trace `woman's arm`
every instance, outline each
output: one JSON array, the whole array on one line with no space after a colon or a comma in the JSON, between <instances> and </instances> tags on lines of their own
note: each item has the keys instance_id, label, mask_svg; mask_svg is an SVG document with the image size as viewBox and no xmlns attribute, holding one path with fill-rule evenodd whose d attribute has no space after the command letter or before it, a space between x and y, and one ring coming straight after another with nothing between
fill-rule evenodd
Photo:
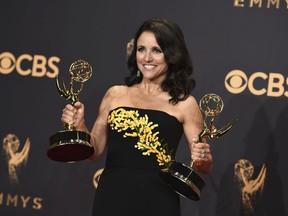
<instances>
[{"instance_id":1,"label":"woman's arm","mask_svg":"<svg viewBox=\"0 0 288 216\"><path fill-rule=\"evenodd\" d=\"M92 145L95 151L94 154L87 160L92 161L97 160L103 153L106 147L107 137L107 119L109 112L109 105L111 101L113 91L113 87L108 90L104 96L100 105L98 115L91 131L91 133L87 128L85 122L85 115L84 113L85 109L84 105L80 102L76 102L73 106L68 104L63 111L61 122L73 125L76 130L86 131L84 132L90 133L91 136L90 144Z\"/></svg>"},{"instance_id":2,"label":"woman's arm","mask_svg":"<svg viewBox=\"0 0 288 216\"><path fill-rule=\"evenodd\" d=\"M203 118L201 112L197 103L194 97L190 96L181 104L181 110L184 121L183 122L184 133L191 153L191 159L194 160L194 167L200 172L207 175L211 171L213 164L212 156L210 150L210 145L207 143L205 138L199 143L198 137L203 129Z\"/></svg>"}]
</instances>

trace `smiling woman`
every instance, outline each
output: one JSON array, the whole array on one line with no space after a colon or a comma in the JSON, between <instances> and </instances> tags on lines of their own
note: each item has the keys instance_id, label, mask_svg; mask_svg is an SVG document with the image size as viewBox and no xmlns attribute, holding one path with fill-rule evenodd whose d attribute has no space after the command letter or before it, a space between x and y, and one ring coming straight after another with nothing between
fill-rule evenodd
<instances>
[{"instance_id":1,"label":"smiling woman","mask_svg":"<svg viewBox=\"0 0 288 216\"><path fill-rule=\"evenodd\" d=\"M212 169L212 159L210 147L205 141L197 142L198 134L202 131L203 123L202 116L196 101L190 93L195 84L192 74L192 65L182 32L176 23L163 19L151 19L144 22L135 35L131 53L128 56L127 63L130 73L125 79L126 86L113 86L106 93L100 105L99 113L91 132L86 127L84 117L84 106L81 102L77 102L73 105L67 105L63 111L62 118L62 123L72 123L76 129L90 133L91 137L91 142L96 152L88 159L92 161L97 160L104 152L107 146L107 154L106 165L99 181L95 196L93 214L99 216L111 216L115 214L145 216L150 215L181 216L179 195L166 183L161 179L159 172L170 162L175 159L177 148L181 137L184 132L194 161L201 161L201 163L195 163L195 169L206 174Z\"/></svg>"},{"instance_id":2,"label":"smiling woman","mask_svg":"<svg viewBox=\"0 0 288 216\"><path fill-rule=\"evenodd\" d=\"M168 70L168 66L165 60L164 54L162 50L158 44L156 39L154 33L150 32L143 32L139 38L138 37L137 51L136 53L137 65L139 69L142 73L143 78L142 82L144 82L148 79L150 81L155 81L161 84L164 79L165 79L167 70Z\"/></svg>"}]
</instances>

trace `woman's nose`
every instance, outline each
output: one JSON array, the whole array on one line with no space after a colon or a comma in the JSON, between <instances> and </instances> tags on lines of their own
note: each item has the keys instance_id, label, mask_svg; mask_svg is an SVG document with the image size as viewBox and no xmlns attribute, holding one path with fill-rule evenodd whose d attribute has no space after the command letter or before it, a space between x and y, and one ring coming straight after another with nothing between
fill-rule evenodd
<instances>
[{"instance_id":1,"label":"woman's nose","mask_svg":"<svg viewBox=\"0 0 288 216\"><path fill-rule=\"evenodd\" d=\"M146 52L145 57L146 62L147 61L151 61L152 59L152 57L151 52Z\"/></svg>"}]
</instances>

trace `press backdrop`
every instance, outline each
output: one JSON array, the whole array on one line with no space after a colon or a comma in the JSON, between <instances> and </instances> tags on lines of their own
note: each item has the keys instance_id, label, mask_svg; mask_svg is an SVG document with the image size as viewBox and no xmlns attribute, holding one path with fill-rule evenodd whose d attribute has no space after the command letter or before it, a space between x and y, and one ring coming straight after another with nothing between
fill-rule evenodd
<instances>
[{"instance_id":1,"label":"press backdrop","mask_svg":"<svg viewBox=\"0 0 288 216\"><path fill-rule=\"evenodd\" d=\"M98 176L105 162L105 157L95 163L81 162L72 164L58 163L47 158L46 153L49 146L49 136L63 129L60 120L62 110L67 102L57 93L54 80L57 75L67 81L70 64L79 59L84 59L90 63L93 69L93 75L85 84L79 99L86 105L86 123L91 128L97 115L100 100L108 87L117 84L123 84L123 78L127 73L126 62L126 45L142 22L148 18L161 17L174 20L183 30L193 62L197 87L192 93L198 101L207 93L215 93L221 96L224 102L224 109L214 122L219 128L232 119L239 118L238 122L232 130L220 139L209 141L214 160L214 167L212 173L204 177L207 183L201 194L201 200L197 202L185 199L181 199L183 216L199 215L212 216L253 215L287 215L288 209L287 135L288 109L287 101L288 93L288 42L288 0L225 0L157 1L153 0L92 1L88 0L52 1L38 1L34 0L18 1L1 1L0 10L0 141L0 215L9 216L27 215L56 216L90 216ZM177 160L185 163L189 162L189 150L183 137L177 156Z\"/></svg>"}]
</instances>

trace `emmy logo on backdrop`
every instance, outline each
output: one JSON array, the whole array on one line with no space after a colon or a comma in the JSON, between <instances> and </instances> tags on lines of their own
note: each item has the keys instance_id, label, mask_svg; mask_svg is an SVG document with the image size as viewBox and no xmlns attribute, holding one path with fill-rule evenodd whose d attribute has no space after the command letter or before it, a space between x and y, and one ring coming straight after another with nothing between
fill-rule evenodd
<instances>
[{"instance_id":1,"label":"emmy logo on backdrop","mask_svg":"<svg viewBox=\"0 0 288 216\"><path fill-rule=\"evenodd\" d=\"M202 177L193 169L194 163L201 163L201 161L197 161L191 160L189 165L185 165L185 164L174 161L169 162L166 167L160 171L160 175L164 181L168 183L176 192L184 197L197 201L200 200L200 193L203 188L206 184ZM216 116L222 112L224 105L221 97L215 94L211 93L203 96L199 103L199 106L204 115L204 128L202 132L198 136L198 141L201 142L203 138L207 137L211 139L218 138L223 135L231 129L235 124L238 120L231 121L220 129L217 129L214 124L214 120ZM210 121L209 127L207 123L209 117Z\"/></svg>"},{"instance_id":2,"label":"emmy logo on backdrop","mask_svg":"<svg viewBox=\"0 0 288 216\"><path fill-rule=\"evenodd\" d=\"M50 147L48 151L47 150L47 155L50 159L61 162L73 162L83 160L88 158L94 153L94 149L90 143L90 135L83 131L79 131L74 129L73 125L67 124L64 126L65 130L60 131L50 137ZM63 80L62 79L63 89L61 89L59 83L58 78L56 78L56 86L59 94L63 97L70 101L73 106L79 99L79 93L82 91L84 82L90 78L92 74L92 68L89 63L83 60L77 60L70 66L69 70L71 77L69 89L66 88ZM73 81L77 81L80 85L79 89L75 93L73 89L74 85Z\"/></svg>"},{"instance_id":3,"label":"emmy logo on backdrop","mask_svg":"<svg viewBox=\"0 0 288 216\"><path fill-rule=\"evenodd\" d=\"M266 175L267 169L265 165L266 164L263 164L260 171L258 175L254 180L253 177L255 175L254 171L254 167L250 161L246 159L240 159L234 166L234 173L235 179L237 182L242 193L242 202L244 210L247 215L253 215L254 213L254 208L257 202L257 200L262 198L262 193L263 193Z\"/></svg>"},{"instance_id":4,"label":"emmy logo on backdrop","mask_svg":"<svg viewBox=\"0 0 288 216\"><path fill-rule=\"evenodd\" d=\"M19 169L22 165L26 165L28 159L30 148L30 140L31 139L27 138L23 147L21 151L20 150L20 141L18 137L14 134L8 134L3 140L3 148L7 158L9 177L10 183L17 184L19 183L19 180L18 175Z\"/></svg>"}]
</instances>

